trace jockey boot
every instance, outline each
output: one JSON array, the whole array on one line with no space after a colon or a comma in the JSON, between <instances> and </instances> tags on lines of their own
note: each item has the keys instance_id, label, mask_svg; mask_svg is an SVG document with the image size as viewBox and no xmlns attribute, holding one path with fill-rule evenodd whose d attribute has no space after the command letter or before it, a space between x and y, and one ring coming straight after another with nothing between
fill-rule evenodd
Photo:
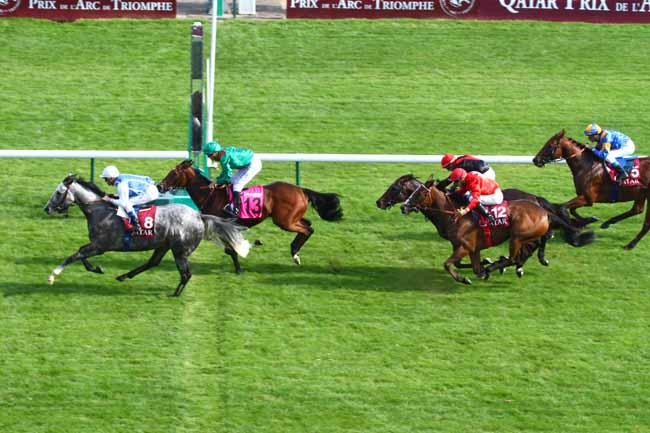
<instances>
[{"instance_id":1,"label":"jockey boot","mask_svg":"<svg viewBox=\"0 0 650 433\"><path fill-rule=\"evenodd\" d=\"M628 174L620 164L616 163L617 164L612 164L615 169L616 169L617 173L617 180L616 180L618 185L622 185L622 184L629 175Z\"/></svg>"},{"instance_id":2,"label":"jockey boot","mask_svg":"<svg viewBox=\"0 0 650 433\"><path fill-rule=\"evenodd\" d=\"M131 230L132 231L136 232L140 232L141 230L141 226L137 214L133 211L129 213L128 214L130 222L133 226Z\"/></svg>"},{"instance_id":3,"label":"jockey boot","mask_svg":"<svg viewBox=\"0 0 650 433\"><path fill-rule=\"evenodd\" d=\"M234 191L233 189L232 196L232 201L225 209L227 213L234 217L239 217L240 209L240 192L238 191Z\"/></svg>"},{"instance_id":4,"label":"jockey boot","mask_svg":"<svg viewBox=\"0 0 650 433\"><path fill-rule=\"evenodd\" d=\"M478 213L487 218L488 222L492 225L494 225L496 221L495 220L494 216L485 208L483 204L479 203L476 207L476 211L477 209Z\"/></svg>"}]
</instances>

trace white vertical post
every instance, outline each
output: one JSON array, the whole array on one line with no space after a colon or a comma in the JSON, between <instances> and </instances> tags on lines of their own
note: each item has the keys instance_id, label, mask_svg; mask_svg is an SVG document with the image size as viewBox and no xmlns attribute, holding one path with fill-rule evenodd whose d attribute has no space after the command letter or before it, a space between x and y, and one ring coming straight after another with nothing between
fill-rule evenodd
<instances>
[{"instance_id":1,"label":"white vertical post","mask_svg":"<svg viewBox=\"0 0 650 433\"><path fill-rule=\"evenodd\" d=\"M207 100L208 104L206 141L213 141L213 134L214 130L213 127L214 105L214 85L216 49L217 17L217 0L212 0L212 14L211 39L209 65L207 69L208 80L207 81L207 89L208 95Z\"/></svg>"}]
</instances>

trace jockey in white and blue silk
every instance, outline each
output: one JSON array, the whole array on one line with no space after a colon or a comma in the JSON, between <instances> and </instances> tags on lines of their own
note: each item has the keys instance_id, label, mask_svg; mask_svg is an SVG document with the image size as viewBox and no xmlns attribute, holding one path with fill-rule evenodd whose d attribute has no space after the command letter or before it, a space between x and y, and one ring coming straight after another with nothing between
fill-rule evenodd
<instances>
[{"instance_id":1,"label":"jockey in white and blue silk","mask_svg":"<svg viewBox=\"0 0 650 433\"><path fill-rule=\"evenodd\" d=\"M107 166L100 176L105 180L107 184L116 186L118 199L114 199L107 196L103 197L102 199L124 209L129 217L130 221L139 232L140 225L133 206L143 204L157 199L160 194L153 180L147 176L128 174L120 174L118 169L114 166Z\"/></svg>"},{"instance_id":2,"label":"jockey in white and blue silk","mask_svg":"<svg viewBox=\"0 0 650 433\"><path fill-rule=\"evenodd\" d=\"M596 146L591 149L594 154L601 160L605 160L618 172L617 181L620 185L628 176L623 167L618 162L616 158L622 157L633 154L635 150L635 143L626 135L618 131L602 129L599 125L592 123L587 126L584 131L584 135L592 142L596 142Z\"/></svg>"}]
</instances>

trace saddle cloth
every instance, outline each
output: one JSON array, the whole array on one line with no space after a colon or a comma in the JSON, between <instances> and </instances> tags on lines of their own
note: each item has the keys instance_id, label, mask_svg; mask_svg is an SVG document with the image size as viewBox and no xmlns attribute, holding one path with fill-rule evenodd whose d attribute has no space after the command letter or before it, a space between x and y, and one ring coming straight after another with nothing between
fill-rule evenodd
<instances>
[{"instance_id":1,"label":"saddle cloth","mask_svg":"<svg viewBox=\"0 0 650 433\"><path fill-rule=\"evenodd\" d=\"M505 228L509 227L509 207L508 203L505 199L503 202L497 205L483 205L494 218L494 223L490 223L486 217L476 212L477 217L477 222L483 234L487 248L493 246L492 233L492 228Z\"/></svg>"},{"instance_id":2,"label":"saddle cloth","mask_svg":"<svg viewBox=\"0 0 650 433\"><path fill-rule=\"evenodd\" d=\"M257 185L243 190L240 194L240 208L239 219L258 219L262 217L264 206L264 187L261 185ZM227 189L229 202L232 202L232 186L229 184Z\"/></svg>"},{"instance_id":3,"label":"saddle cloth","mask_svg":"<svg viewBox=\"0 0 650 433\"><path fill-rule=\"evenodd\" d=\"M141 226L141 230L137 232L131 232L131 236L135 237L150 238L155 237L155 221L157 206L153 205L140 208L134 206ZM125 227L125 231L130 231L133 227L129 220L128 216L122 207L118 207L117 215L121 217Z\"/></svg>"},{"instance_id":4,"label":"saddle cloth","mask_svg":"<svg viewBox=\"0 0 650 433\"><path fill-rule=\"evenodd\" d=\"M640 165L639 156L633 156L631 157L625 157L617 158L618 163L621 165L628 174L628 176L623 182L621 186L626 187L632 187L641 185L640 178L639 163ZM607 171L612 181L616 181L617 173L615 169L608 164L607 165Z\"/></svg>"}]
</instances>

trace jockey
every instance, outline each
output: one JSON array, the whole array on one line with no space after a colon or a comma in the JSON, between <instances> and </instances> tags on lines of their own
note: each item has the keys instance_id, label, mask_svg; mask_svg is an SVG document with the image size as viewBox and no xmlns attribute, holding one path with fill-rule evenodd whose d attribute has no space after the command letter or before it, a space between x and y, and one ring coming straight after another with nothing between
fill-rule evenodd
<instances>
[{"instance_id":1,"label":"jockey","mask_svg":"<svg viewBox=\"0 0 650 433\"><path fill-rule=\"evenodd\" d=\"M617 172L617 182L619 185L629 176L615 158L626 156L632 154L635 150L635 144L628 136L618 131L602 129L599 125L592 123L587 126L584 131L584 135L588 137L589 141L596 143L596 146L591 148L592 152L601 160L606 160Z\"/></svg>"},{"instance_id":2,"label":"jockey","mask_svg":"<svg viewBox=\"0 0 650 433\"><path fill-rule=\"evenodd\" d=\"M466 207L458 209L458 213L461 217L466 214L471 210L475 208L479 213L487 218L490 223L494 223L494 218L483 205L496 205L503 202L503 194L498 183L494 180L483 177L479 172L468 172L461 168L457 168L452 171L449 179L459 186L457 193L468 195L469 202Z\"/></svg>"},{"instance_id":3,"label":"jockey","mask_svg":"<svg viewBox=\"0 0 650 433\"><path fill-rule=\"evenodd\" d=\"M118 198L114 199L106 195L101 199L124 209L129 217L131 223L137 232L141 230L140 224L133 206L156 200L159 196L159 192L154 182L150 177L130 174L121 174L115 166L109 165L103 171L101 176L108 185L116 185Z\"/></svg>"},{"instance_id":4,"label":"jockey","mask_svg":"<svg viewBox=\"0 0 650 433\"><path fill-rule=\"evenodd\" d=\"M441 163L442 167L450 171L452 171L457 168L461 168L468 172L478 172L484 177L493 180L496 178L494 170L485 161L468 154L468 155L455 156L455 155L448 153L442 157ZM448 178L441 181L437 185L439 189L444 190L452 181Z\"/></svg>"},{"instance_id":5,"label":"jockey","mask_svg":"<svg viewBox=\"0 0 650 433\"><path fill-rule=\"evenodd\" d=\"M262 167L262 163L260 159L252 150L248 149L232 147L222 147L216 140L205 144L202 151L213 161L218 161L221 166L221 172L212 185L211 188L223 187L223 184L232 183L232 203L225 207L225 211L235 217L239 217L240 207L240 194L246 184L252 180L254 176L260 172ZM237 173L233 174L233 169L238 169Z\"/></svg>"}]
</instances>

